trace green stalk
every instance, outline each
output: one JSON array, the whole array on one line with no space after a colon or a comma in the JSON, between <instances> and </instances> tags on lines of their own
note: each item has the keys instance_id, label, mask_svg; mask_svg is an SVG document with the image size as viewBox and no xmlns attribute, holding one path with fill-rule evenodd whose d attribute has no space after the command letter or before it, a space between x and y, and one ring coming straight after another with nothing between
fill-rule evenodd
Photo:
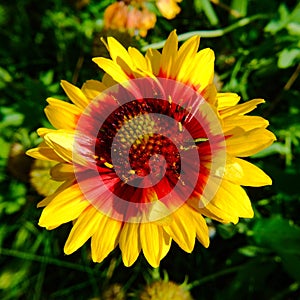
<instances>
[{"instance_id":1,"label":"green stalk","mask_svg":"<svg viewBox=\"0 0 300 300\"><path fill-rule=\"evenodd\" d=\"M193 31L185 33L178 35L178 41L184 41L188 39L193 36L198 35L202 38L213 38L220 37L238 28L245 26L254 21L260 19L268 19L271 17L268 15L262 14L259 14L248 17L241 19L235 23L224 28L213 30L205 30ZM163 47L166 41L167 40L163 40L163 41L151 44L145 46L140 50L145 51L150 48L154 49L158 49Z\"/></svg>"},{"instance_id":2,"label":"green stalk","mask_svg":"<svg viewBox=\"0 0 300 300\"><path fill-rule=\"evenodd\" d=\"M26 260L38 262L45 264L50 264L65 268L72 269L74 270L92 274L95 272L92 269L86 266L72 263L53 258L34 254L26 252L19 251L17 250L4 248L0 248L0 255L10 256L24 260Z\"/></svg>"}]
</instances>

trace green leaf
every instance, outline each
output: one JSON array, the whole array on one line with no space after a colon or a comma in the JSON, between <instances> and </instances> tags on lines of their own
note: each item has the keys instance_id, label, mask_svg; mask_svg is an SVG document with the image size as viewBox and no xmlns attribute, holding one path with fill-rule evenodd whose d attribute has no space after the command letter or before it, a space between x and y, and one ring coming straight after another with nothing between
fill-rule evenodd
<instances>
[{"instance_id":1,"label":"green leaf","mask_svg":"<svg viewBox=\"0 0 300 300\"><path fill-rule=\"evenodd\" d=\"M248 257L254 257L263 254L267 254L271 251L269 251L264 248L259 247L251 245L249 245L238 249L239 253L240 253Z\"/></svg>"},{"instance_id":2,"label":"green leaf","mask_svg":"<svg viewBox=\"0 0 300 300\"><path fill-rule=\"evenodd\" d=\"M279 7L278 11L279 15L279 21L278 19L274 19L269 22L265 28L265 31L270 33L275 34L282 29L286 28L289 32L290 34L297 35L299 34L299 30L298 26L300 25L300 4L297 5L292 12L289 12L289 11L286 5L282 3Z\"/></svg>"},{"instance_id":3,"label":"green leaf","mask_svg":"<svg viewBox=\"0 0 300 300\"><path fill-rule=\"evenodd\" d=\"M280 68L287 68L293 66L296 62L297 64L297 60L300 59L300 49L298 48L294 48L292 49L285 49L279 53L278 66Z\"/></svg>"},{"instance_id":4,"label":"green leaf","mask_svg":"<svg viewBox=\"0 0 300 300\"><path fill-rule=\"evenodd\" d=\"M254 233L253 235L256 242L260 245L264 246L269 247L277 251L285 250L286 251L292 251L296 250L299 251L300 239L300 228L296 226L287 220L280 217L274 217L270 219L262 219L257 221L253 229Z\"/></svg>"},{"instance_id":5,"label":"green leaf","mask_svg":"<svg viewBox=\"0 0 300 300\"><path fill-rule=\"evenodd\" d=\"M6 197L1 197L0 200L0 216L3 212L4 213L8 215L12 214L20 210L22 206L26 203L26 187L23 183L16 181L12 181L8 189L8 193Z\"/></svg>"},{"instance_id":6,"label":"green leaf","mask_svg":"<svg viewBox=\"0 0 300 300\"><path fill-rule=\"evenodd\" d=\"M289 17L289 21L292 22L300 23L300 5L298 2L298 4L291 13Z\"/></svg>"},{"instance_id":7,"label":"green leaf","mask_svg":"<svg viewBox=\"0 0 300 300\"><path fill-rule=\"evenodd\" d=\"M10 143L8 142L0 136L0 146L1 144L0 151L0 159L4 159L6 160L9 154L10 147Z\"/></svg>"},{"instance_id":8,"label":"green leaf","mask_svg":"<svg viewBox=\"0 0 300 300\"><path fill-rule=\"evenodd\" d=\"M53 81L54 72L53 70L49 70L40 74L40 80L45 86L49 86Z\"/></svg>"},{"instance_id":9,"label":"green leaf","mask_svg":"<svg viewBox=\"0 0 300 300\"><path fill-rule=\"evenodd\" d=\"M217 25L219 24L219 20L216 14L212 5L209 0L201 0L201 5L200 4L199 8L201 7L201 11L202 9L208 19L211 25Z\"/></svg>"},{"instance_id":10,"label":"green leaf","mask_svg":"<svg viewBox=\"0 0 300 300\"><path fill-rule=\"evenodd\" d=\"M279 142L275 142L270 146L256 154L251 156L253 158L261 158L276 154L285 155L289 153L289 149L287 149L286 145L283 144Z\"/></svg>"},{"instance_id":11,"label":"green leaf","mask_svg":"<svg viewBox=\"0 0 300 300\"><path fill-rule=\"evenodd\" d=\"M19 264L18 266L14 260L10 265L2 269L0 275L0 289L7 290L13 289L12 288L12 287L16 289L17 285L19 285L21 282L26 280L26 277L28 273L30 265L27 262L27 268L25 268L25 264L22 264L22 265L21 269Z\"/></svg>"},{"instance_id":12,"label":"green leaf","mask_svg":"<svg viewBox=\"0 0 300 300\"><path fill-rule=\"evenodd\" d=\"M300 36L300 23L295 22L291 22L287 25L287 29L290 35Z\"/></svg>"},{"instance_id":13,"label":"green leaf","mask_svg":"<svg viewBox=\"0 0 300 300\"><path fill-rule=\"evenodd\" d=\"M282 21L286 21L289 16L289 11L286 5L287 4L281 3L278 10L280 16L280 20Z\"/></svg>"},{"instance_id":14,"label":"green leaf","mask_svg":"<svg viewBox=\"0 0 300 300\"><path fill-rule=\"evenodd\" d=\"M288 20L289 12L285 4L282 3L279 7L278 11L279 15L279 19L274 19L270 21L267 25L264 30L273 34L274 34L281 30L287 24Z\"/></svg>"},{"instance_id":15,"label":"green leaf","mask_svg":"<svg viewBox=\"0 0 300 300\"><path fill-rule=\"evenodd\" d=\"M14 111L14 109L9 107L4 107L0 108L0 121L1 119L0 129L10 126L20 126L22 123L24 119L24 115L20 113Z\"/></svg>"},{"instance_id":16,"label":"green leaf","mask_svg":"<svg viewBox=\"0 0 300 300\"><path fill-rule=\"evenodd\" d=\"M258 220L253 229L253 235L254 239L258 245L267 248L271 249L277 253L281 257L283 265L286 270L291 276L297 280L300 280L300 228L289 221L280 217L274 217L270 219L264 219Z\"/></svg>"},{"instance_id":17,"label":"green leaf","mask_svg":"<svg viewBox=\"0 0 300 300\"><path fill-rule=\"evenodd\" d=\"M296 280L300 282L300 255L299 250L298 248L298 253L290 253L286 251L280 252L282 258L282 262L286 271Z\"/></svg>"},{"instance_id":18,"label":"green leaf","mask_svg":"<svg viewBox=\"0 0 300 300\"><path fill-rule=\"evenodd\" d=\"M203 9L202 1L196 0L194 0L194 6L196 13L201 13Z\"/></svg>"},{"instance_id":19,"label":"green leaf","mask_svg":"<svg viewBox=\"0 0 300 300\"><path fill-rule=\"evenodd\" d=\"M247 15L248 1L249 0L232 0L230 6L232 10L237 11L240 15L240 17L243 17Z\"/></svg>"},{"instance_id":20,"label":"green leaf","mask_svg":"<svg viewBox=\"0 0 300 300\"><path fill-rule=\"evenodd\" d=\"M2 89L6 87L7 83L12 82L12 77L9 72L5 69L1 67L0 68L0 89Z\"/></svg>"},{"instance_id":21,"label":"green leaf","mask_svg":"<svg viewBox=\"0 0 300 300\"><path fill-rule=\"evenodd\" d=\"M237 227L232 224L220 224L217 226L217 230L219 234L220 234L223 239L229 239L233 237L237 232Z\"/></svg>"}]
</instances>

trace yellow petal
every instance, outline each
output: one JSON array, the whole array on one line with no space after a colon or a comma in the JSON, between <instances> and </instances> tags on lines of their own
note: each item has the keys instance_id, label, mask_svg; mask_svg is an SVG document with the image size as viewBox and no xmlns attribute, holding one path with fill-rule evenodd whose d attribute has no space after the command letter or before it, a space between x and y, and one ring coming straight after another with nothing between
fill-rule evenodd
<instances>
[{"instance_id":1,"label":"yellow petal","mask_svg":"<svg viewBox=\"0 0 300 300\"><path fill-rule=\"evenodd\" d=\"M49 104L45 109L45 113L48 119L53 126L58 129L75 129L77 122L78 119L81 113L81 110L76 106L72 104L66 102L51 98L48 98L47 101Z\"/></svg>"},{"instance_id":2,"label":"yellow petal","mask_svg":"<svg viewBox=\"0 0 300 300\"><path fill-rule=\"evenodd\" d=\"M47 134L52 132L56 132L56 129L43 128L39 128L38 130L37 128L37 132L40 137L43 137ZM45 144L46 146L46 143Z\"/></svg>"},{"instance_id":3,"label":"yellow petal","mask_svg":"<svg viewBox=\"0 0 300 300\"><path fill-rule=\"evenodd\" d=\"M145 57L147 61L148 65L151 65L151 67L153 74L157 76L159 73L161 61L161 54L158 50L154 49L148 49L146 53Z\"/></svg>"},{"instance_id":4,"label":"yellow petal","mask_svg":"<svg viewBox=\"0 0 300 300\"><path fill-rule=\"evenodd\" d=\"M225 211L231 212L239 217L248 218L252 218L254 214L252 208L249 198L243 188L238 185L229 182L224 179L218 192L214 198L215 205L221 209Z\"/></svg>"},{"instance_id":5,"label":"yellow petal","mask_svg":"<svg viewBox=\"0 0 300 300\"><path fill-rule=\"evenodd\" d=\"M207 204L205 208L213 213L223 220L232 222L237 223L239 217L248 218L252 218L254 213L253 212L250 201L245 191L238 185L231 183L227 180L223 180L217 192L211 201Z\"/></svg>"},{"instance_id":6,"label":"yellow petal","mask_svg":"<svg viewBox=\"0 0 300 300\"><path fill-rule=\"evenodd\" d=\"M196 54L195 59L194 68L191 68L191 71L189 75L191 79L191 83L195 86L200 86L199 91L202 91L208 85L213 83L214 73L214 64L215 56L213 50L207 48L200 51Z\"/></svg>"},{"instance_id":7,"label":"yellow petal","mask_svg":"<svg viewBox=\"0 0 300 300\"><path fill-rule=\"evenodd\" d=\"M242 159L237 158L228 156L227 158L225 171L224 178L225 179L237 184L247 186L252 186L256 187L268 185L272 184L271 178L267 175L259 168L252 164Z\"/></svg>"},{"instance_id":8,"label":"yellow petal","mask_svg":"<svg viewBox=\"0 0 300 300\"><path fill-rule=\"evenodd\" d=\"M119 246L121 250L122 254L122 258L125 266L130 266L135 262L139 255L141 249L140 238L140 230L139 228L140 224L134 223L125 223L123 227L120 235Z\"/></svg>"},{"instance_id":9,"label":"yellow petal","mask_svg":"<svg viewBox=\"0 0 300 300\"><path fill-rule=\"evenodd\" d=\"M194 36L185 42L180 48L178 52L178 56L176 64L177 66L175 73L177 74L176 79L182 82L187 82L190 78L186 75L189 74L192 66L190 66L194 63L194 59L198 49L199 48L200 38L199 36Z\"/></svg>"},{"instance_id":10,"label":"yellow petal","mask_svg":"<svg viewBox=\"0 0 300 300\"><path fill-rule=\"evenodd\" d=\"M106 85L104 86L111 87L117 84L117 83L111 76L106 73L103 75L102 82Z\"/></svg>"},{"instance_id":11,"label":"yellow petal","mask_svg":"<svg viewBox=\"0 0 300 300\"><path fill-rule=\"evenodd\" d=\"M40 218L39 223L40 226L48 228L50 226L55 226L63 224L73 220L77 218L82 213L84 209L88 207L90 204L85 198L77 184L75 184L64 190L55 196L52 200L44 209Z\"/></svg>"},{"instance_id":12,"label":"yellow petal","mask_svg":"<svg viewBox=\"0 0 300 300\"><path fill-rule=\"evenodd\" d=\"M240 97L237 94L233 93L218 93L217 96L218 109L220 110L226 108L234 106L240 101Z\"/></svg>"},{"instance_id":13,"label":"yellow petal","mask_svg":"<svg viewBox=\"0 0 300 300\"><path fill-rule=\"evenodd\" d=\"M203 246L207 248L209 245L209 233L207 225L205 221L205 220L200 213L191 207L189 207L189 212L190 218L193 222L196 230L196 236L198 240Z\"/></svg>"},{"instance_id":14,"label":"yellow petal","mask_svg":"<svg viewBox=\"0 0 300 300\"><path fill-rule=\"evenodd\" d=\"M53 148L57 155L63 159L65 161L71 163L73 158L72 156L74 139L74 132L69 132L62 130L56 130L58 131L49 133L44 137L45 141L49 147Z\"/></svg>"},{"instance_id":15,"label":"yellow petal","mask_svg":"<svg viewBox=\"0 0 300 300\"><path fill-rule=\"evenodd\" d=\"M102 221L102 214L99 213L97 209L90 205L86 210L82 212L78 219L76 221L71 231L64 247L65 254L71 254L79 248L97 231L101 221Z\"/></svg>"},{"instance_id":16,"label":"yellow petal","mask_svg":"<svg viewBox=\"0 0 300 300\"><path fill-rule=\"evenodd\" d=\"M160 62L161 64L160 68L162 73L162 76L168 78L175 78L176 74L172 74L172 69L176 68L177 53L178 45L178 39L176 34L176 30L172 31L167 40L162 51L162 54Z\"/></svg>"},{"instance_id":17,"label":"yellow petal","mask_svg":"<svg viewBox=\"0 0 300 300\"><path fill-rule=\"evenodd\" d=\"M47 206L52 200L54 198L53 194L49 196L48 196L38 203L37 206L39 208ZM46 227L50 230L49 228L52 226L50 226ZM59 226L58 224L57 226Z\"/></svg>"},{"instance_id":18,"label":"yellow petal","mask_svg":"<svg viewBox=\"0 0 300 300\"><path fill-rule=\"evenodd\" d=\"M95 80L87 80L83 85L81 89L84 94L85 94L89 101L90 102L94 99L103 91L107 88L102 82Z\"/></svg>"},{"instance_id":19,"label":"yellow petal","mask_svg":"<svg viewBox=\"0 0 300 300\"><path fill-rule=\"evenodd\" d=\"M37 206L38 208L47 206L57 195L74 184L75 180L74 175L74 177L62 183L61 184L54 193L49 195L37 204Z\"/></svg>"},{"instance_id":20,"label":"yellow petal","mask_svg":"<svg viewBox=\"0 0 300 300\"><path fill-rule=\"evenodd\" d=\"M247 132L238 131L226 140L226 150L229 154L233 156L246 157L255 154L264 149L273 143L276 139L273 133L265 129L255 129Z\"/></svg>"},{"instance_id":21,"label":"yellow petal","mask_svg":"<svg viewBox=\"0 0 300 300\"><path fill-rule=\"evenodd\" d=\"M55 225L57 226L50 226L46 229L48 230L52 230L55 229L59 227L59 225Z\"/></svg>"},{"instance_id":22,"label":"yellow petal","mask_svg":"<svg viewBox=\"0 0 300 300\"><path fill-rule=\"evenodd\" d=\"M129 47L128 50L128 52L136 68L143 70L148 70L148 66L147 62L145 58L137 49L133 47Z\"/></svg>"},{"instance_id":23,"label":"yellow petal","mask_svg":"<svg viewBox=\"0 0 300 300\"><path fill-rule=\"evenodd\" d=\"M81 90L77 87L64 80L62 80L61 83L61 85L67 95L72 102L77 106L84 109L89 103L88 99L86 97Z\"/></svg>"},{"instance_id":24,"label":"yellow petal","mask_svg":"<svg viewBox=\"0 0 300 300\"><path fill-rule=\"evenodd\" d=\"M200 41L200 36L198 35L196 35L190 38L182 44L178 51L178 62L182 62L181 63L188 58L192 58L197 52L199 47Z\"/></svg>"},{"instance_id":25,"label":"yellow petal","mask_svg":"<svg viewBox=\"0 0 300 300\"><path fill-rule=\"evenodd\" d=\"M160 201L158 200L156 192L154 191L149 195L150 192L148 191L147 196L148 196L151 201L152 199L151 205L149 205L148 210L149 210L146 216L145 215L145 219L149 222L155 221L156 224L163 225L168 225L172 220L171 210L165 205Z\"/></svg>"},{"instance_id":26,"label":"yellow petal","mask_svg":"<svg viewBox=\"0 0 300 300\"><path fill-rule=\"evenodd\" d=\"M163 228L180 247L185 251L190 253L193 250L195 242L196 232L194 225L190 218L191 217L189 213L189 208L186 203L173 213L173 222L168 226L164 226Z\"/></svg>"},{"instance_id":27,"label":"yellow petal","mask_svg":"<svg viewBox=\"0 0 300 300\"><path fill-rule=\"evenodd\" d=\"M213 84L208 84L205 89L201 92L203 97L206 101L212 105L211 108L215 110L216 115L218 114L216 108L215 109L216 98L217 90L215 85Z\"/></svg>"},{"instance_id":28,"label":"yellow petal","mask_svg":"<svg viewBox=\"0 0 300 300\"><path fill-rule=\"evenodd\" d=\"M113 61L112 60L100 57L96 57L98 58L93 58L93 60L96 64L113 78L116 82L120 83L128 81L129 77L128 76L122 69L118 64Z\"/></svg>"},{"instance_id":29,"label":"yellow petal","mask_svg":"<svg viewBox=\"0 0 300 300\"><path fill-rule=\"evenodd\" d=\"M107 40L108 45L108 49L110 53L110 55L114 63L116 63L127 75L131 75L135 73L135 68L132 61L131 55L129 55L127 51L117 40L112 37L108 37Z\"/></svg>"},{"instance_id":30,"label":"yellow petal","mask_svg":"<svg viewBox=\"0 0 300 300\"><path fill-rule=\"evenodd\" d=\"M170 238L163 230L160 225L153 223L141 223L140 226L140 234L141 246L145 257L151 266L155 268L158 267L163 256L166 255L166 250L170 248L171 242Z\"/></svg>"},{"instance_id":31,"label":"yellow petal","mask_svg":"<svg viewBox=\"0 0 300 300\"><path fill-rule=\"evenodd\" d=\"M211 193L206 192L205 196L199 194L198 196L194 195L188 199L187 203L194 208L203 215L223 223L227 223L231 222L235 224L239 221L239 217L250 218L253 216L253 212L250 201L245 191L238 185L232 183L224 179L222 180L221 185L219 179L214 180L213 176L210 181L210 186L209 186Z\"/></svg>"},{"instance_id":32,"label":"yellow petal","mask_svg":"<svg viewBox=\"0 0 300 300\"><path fill-rule=\"evenodd\" d=\"M245 131L249 131L258 128L266 128L269 124L269 122L263 118L258 116L250 116L238 115L234 115L224 119L223 125L223 129L224 135L230 135L230 131L231 131L237 127L241 128Z\"/></svg>"},{"instance_id":33,"label":"yellow petal","mask_svg":"<svg viewBox=\"0 0 300 300\"><path fill-rule=\"evenodd\" d=\"M91 244L92 256L93 262L100 262L107 257L111 251L113 251L117 245L119 241L119 237L122 225L122 222L113 219L103 215L102 219L95 233L92 237Z\"/></svg>"},{"instance_id":34,"label":"yellow petal","mask_svg":"<svg viewBox=\"0 0 300 300\"><path fill-rule=\"evenodd\" d=\"M236 216L232 216L226 212L222 211L217 207L213 205L211 205L207 208L208 207L203 207L199 209L199 201L201 200L193 198L188 201L190 205L196 209L197 210L198 209L201 214L209 218L217 221L223 223L229 223L231 222L235 224L238 223L239 218Z\"/></svg>"},{"instance_id":35,"label":"yellow petal","mask_svg":"<svg viewBox=\"0 0 300 300\"><path fill-rule=\"evenodd\" d=\"M113 61L119 64L122 61L124 63L131 69L133 68L131 57L123 46L123 45L119 43L116 39L112 37L108 37L107 40L108 45L108 49L110 53L110 55Z\"/></svg>"},{"instance_id":36,"label":"yellow petal","mask_svg":"<svg viewBox=\"0 0 300 300\"><path fill-rule=\"evenodd\" d=\"M163 229L163 238L161 254L161 259L162 259L166 256L170 249L171 247L172 239Z\"/></svg>"},{"instance_id":37,"label":"yellow petal","mask_svg":"<svg viewBox=\"0 0 300 300\"><path fill-rule=\"evenodd\" d=\"M42 147L38 146L40 147L29 149L31 150L26 151L26 154L32 157L37 159L54 161L63 162L64 160L59 156L56 153L53 149L47 146L43 147Z\"/></svg>"},{"instance_id":38,"label":"yellow petal","mask_svg":"<svg viewBox=\"0 0 300 300\"><path fill-rule=\"evenodd\" d=\"M64 181L69 179L72 177L74 177L74 168L72 164L62 163L55 165L50 171L51 177L55 180L60 181Z\"/></svg>"},{"instance_id":39,"label":"yellow petal","mask_svg":"<svg viewBox=\"0 0 300 300\"><path fill-rule=\"evenodd\" d=\"M266 102L262 99L253 99L242 104L238 104L238 105L220 110L220 114L222 118L225 118L229 116L236 115L242 115L247 113L253 110L257 107L257 105Z\"/></svg>"}]
</instances>

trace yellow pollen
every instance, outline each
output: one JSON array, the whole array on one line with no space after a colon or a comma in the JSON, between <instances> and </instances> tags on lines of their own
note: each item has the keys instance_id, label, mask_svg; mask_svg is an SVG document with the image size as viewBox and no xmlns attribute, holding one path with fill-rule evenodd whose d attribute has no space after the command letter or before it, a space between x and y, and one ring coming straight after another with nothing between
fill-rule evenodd
<instances>
[{"instance_id":1,"label":"yellow pollen","mask_svg":"<svg viewBox=\"0 0 300 300\"><path fill-rule=\"evenodd\" d=\"M107 162L104 162L104 165L109 168L112 169L113 167L113 165Z\"/></svg>"},{"instance_id":2,"label":"yellow pollen","mask_svg":"<svg viewBox=\"0 0 300 300\"><path fill-rule=\"evenodd\" d=\"M185 186L185 182L182 180L180 176L178 178L182 185Z\"/></svg>"},{"instance_id":3,"label":"yellow pollen","mask_svg":"<svg viewBox=\"0 0 300 300\"><path fill-rule=\"evenodd\" d=\"M193 145L186 147L181 145L180 148L180 150L184 150L197 149L198 146L197 145Z\"/></svg>"},{"instance_id":4,"label":"yellow pollen","mask_svg":"<svg viewBox=\"0 0 300 300\"><path fill-rule=\"evenodd\" d=\"M183 131L183 127L181 122L178 123L179 131L182 132Z\"/></svg>"},{"instance_id":5,"label":"yellow pollen","mask_svg":"<svg viewBox=\"0 0 300 300\"><path fill-rule=\"evenodd\" d=\"M198 139L194 139L194 141L195 143L208 141L208 138L196 138Z\"/></svg>"}]
</instances>

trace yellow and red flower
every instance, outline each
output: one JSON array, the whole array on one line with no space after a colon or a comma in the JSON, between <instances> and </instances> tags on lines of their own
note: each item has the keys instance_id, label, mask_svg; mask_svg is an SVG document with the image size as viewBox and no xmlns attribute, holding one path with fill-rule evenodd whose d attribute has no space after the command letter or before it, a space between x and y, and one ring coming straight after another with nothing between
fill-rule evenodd
<instances>
[{"instance_id":1,"label":"yellow and red flower","mask_svg":"<svg viewBox=\"0 0 300 300\"><path fill-rule=\"evenodd\" d=\"M139 35L143 37L147 35L147 31L155 26L156 20L156 15L148 9L146 5L148 1L142 0L126 0L122 1L118 1L108 6L105 11L104 16L104 24L106 29L121 30L128 30L129 33L133 35ZM177 3L182 1L180 0L157 0L156 4L159 10L164 17L168 19L172 19L180 12L180 8Z\"/></svg>"},{"instance_id":2,"label":"yellow and red flower","mask_svg":"<svg viewBox=\"0 0 300 300\"><path fill-rule=\"evenodd\" d=\"M209 244L209 235L204 216L226 223L237 223L240 217L247 218L254 217L250 201L242 186L261 186L271 184L271 180L262 170L242 158L255 154L268 146L276 139L274 135L266 129L268 122L259 116L245 116L264 100L258 99L238 104L240 97L233 93L218 93L213 82L214 76L214 52L210 49L199 50L199 36L192 37L178 49L178 39L174 30L170 35L161 53L149 48L144 57L135 47L126 49L113 38L108 38L107 45L111 59L98 57L93 60L106 73L101 81L89 80L80 89L63 80L62 86L73 105L50 97L45 112L55 129L42 128L37 131L44 140L37 148L29 150L28 154L34 158L58 162L51 170L52 179L62 182L56 191L38 204L44 208L39 222L40 226L52 229L71 221L75 222L64 248L65 254L70 254L78 249L91 237L92 261L100 262L119 245L125 266L130 266L135 262L141 251L152 266L156 268L171 248L172 239L187 253L193 250L196 239L207 248Z\"/></svg>"}]
</instances>

